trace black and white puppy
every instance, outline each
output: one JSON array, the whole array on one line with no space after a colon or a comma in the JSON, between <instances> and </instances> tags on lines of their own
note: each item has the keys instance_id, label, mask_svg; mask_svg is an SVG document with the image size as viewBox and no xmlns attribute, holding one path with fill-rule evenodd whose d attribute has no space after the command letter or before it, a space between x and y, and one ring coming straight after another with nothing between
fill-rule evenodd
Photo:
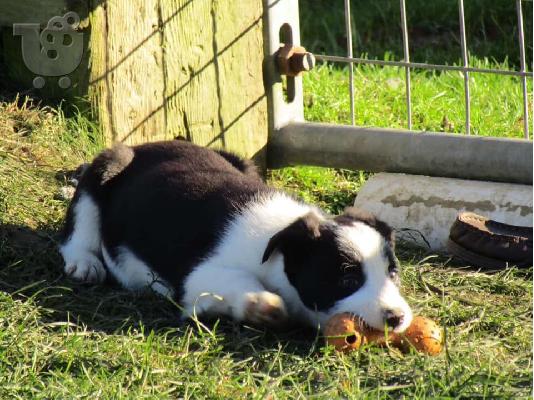
<instances>
[{"instance_id":1,"label":"black and white puppy","mask_svg":"<svg viewBox=\"0 0 534 400\"><path fill-rule=\"evenodd\" d=\"M335 313L348 311L359 315L373 328L384 329L385 323L396 331L403 331L412 321L412 311L398 290L398 262L395 257L392 231L386 224L359 210L350 208L338 217L327 216L319 210L265 184L251 163L226 152L209 150L184 141L175 140L130 147L118 145L101 153L83 173L68 212L60 250L65 262L65 273L78 280L88 282L102 282L108 271L127 289L140 289L149 287L165 296L173 296L184 308L184 317L203 314L226 315L253 323L278 324L288 319L301 320L314 326L324 326L325 321Z\"/></svg>"}]
</instances>

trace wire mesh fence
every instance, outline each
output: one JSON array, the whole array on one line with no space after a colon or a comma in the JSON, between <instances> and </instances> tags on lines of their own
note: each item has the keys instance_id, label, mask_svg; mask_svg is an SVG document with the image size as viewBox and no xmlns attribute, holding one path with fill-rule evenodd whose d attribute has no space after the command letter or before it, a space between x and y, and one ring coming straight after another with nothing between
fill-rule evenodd
<instances>
[{"instance_id":1,"label":"wire mesh fence","mask_svg":"<svg viewBox=\"0 0 534 400\"><path fill-rule=\"evenodd\" d=\"M465 126L464 130L466 134L471 134L471 108L470 73L477 73L518 77L521 83L523 116L523 134L526 139L530 138L529 125L529 112L527 80L533 78L532 69L529 69L526 60L524 22L522 0L515 0L517 19L517 45L519 49L519 70L515 70L492 68L483 68L469 64L468 44L466 38L465 8L463 0L458 0L458 9L459 31L461 51L461 65L455 65L415 62L410 61L410 41L409 28L406 10L406 0L399 0L400 14L400 23L402 34L403 59L399 61L371 59L353 56L353 46L351 14L351 5L350 0L344 0L344 5L346 44L346 56L319 54L315 55L318 60L344 63L348 65L349 73L348 87L350 99L350 116L351 124L355 126L355 100L354 77L354 64L400 67L405 68L405 92L407 129L412 130L412 94L411 71L415 69L438 71L459 71L463 76L463 82L465 109Z\"/></svg>"}]
</instances>

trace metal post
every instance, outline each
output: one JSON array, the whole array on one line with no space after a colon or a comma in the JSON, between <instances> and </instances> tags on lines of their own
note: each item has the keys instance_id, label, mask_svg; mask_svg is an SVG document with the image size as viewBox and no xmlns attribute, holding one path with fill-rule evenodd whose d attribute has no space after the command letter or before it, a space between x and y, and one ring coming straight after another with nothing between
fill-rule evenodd
<instances>
[{"instance_id":1,"label":"metal post","mask_svg":"<svg viewBox=\"0 0 534 400\"><path fill-rule=\"evenodd\" d=\"M465 24L464 9L464 4L463 0L459 0L459 7L460 29L461 46L463 63L464 68L469 68L468 59L468 54L466 42ZM465 128L466 134L470 135L470 101L469 78L469 73L467 69L463 69L464 81L464 86L465 108Z\"/></svg>"},{"instance_id":2,"label":"metal post","mask_svg":"<svg viewBox=\"0 0 534 400\"><path fill-rule=\"evenodd\" d=\"M347 47L347 54L349 58L353 58L352 39L351 21L350 8L350 0L344 0L345 8L345 23L346 27ZM353 69L353 63L349 61L349 82L350 102L351 124L355 126L354 94Z\"/></svg>"},{"instance_id":3,"label":"metal post","mask_svg":"<svg viewBox=\"0 0 534 400\"><path fill-rule=\"evenodd\" d=\"M264 9L267 10L267 26L268 32L267 55L267 61L265 64L265 76L268 87L266 91L268 95L268 100L271 108L269 113L270 125L272 129L271 134L291 122L304 120L303 103L303 95L302 78L298 76L293 78L294 99L290 103L286 102L284 98L281 78L279 72L276 67L275 56L280 49L280 38L281 28L289 32L294 46L300 46L299 12L298 5L298 0L264 0Z\"/></svg>"},{"instance_id":4,"label":"metal post","mask_svg":"<svg viewBox=\"0 0 534 400\"><path fill-rule=\"evenodd\" d=\"M409 47L407 27L406 8L405 4L405 0L400 0L401 21L403 38L404 54L404 61L408 63L410 62ZM406 97L407 114L408 124L408 129L412 129L412 122L411 99L411 86L410 67L407 65L405 68Z\"/></svg>"},{"instance_id":5,"label":"metal post","mask_svg":"<svg viewBox=\"0 0 534 400\"><path fill-rule=\"evenodd\" d=\"M525 53L523 21L522 7L521 0L516 0L516 4L518 23L518 35L520 50L520 64L521 72L526 72L526 68ZM524 132L525 138L529 139L529 123L528 106L527 91L527 87L526 74L521 77L523 100L523 114Z\"/></svg>"}]
</instances>

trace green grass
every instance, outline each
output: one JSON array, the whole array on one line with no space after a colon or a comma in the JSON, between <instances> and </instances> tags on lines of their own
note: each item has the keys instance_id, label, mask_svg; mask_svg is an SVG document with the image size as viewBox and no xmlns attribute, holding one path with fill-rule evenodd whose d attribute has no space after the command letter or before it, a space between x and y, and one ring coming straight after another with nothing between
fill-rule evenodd
<instances>
[{"instance_id":1,"label":"green grass","mask_svg":"<svg viewBox=\"0 0 534 400\"><path fill-rule=\"evenodd\" d=\"M304 200L315 204L333 214L339 214L348 205L353 203L356 194L360 187L367 179L369 174L361 171L357 172L316 167L295 167L269 171L269 177L270 183L274 186L282 189L291 191L296 195Z\"/></svg>"},{"instance_id":2,"label":"green grass","mask_svg":"<svg viewBox=\"0 0 534 400\"><path fill-rule=\"evenodd\" d=\"M52 225L56 228L64 212L65 203L58 200L55 186L50 186L50 180L56 176L59 168L64 169L74 168L83 160L95 154L103 145L101 137L95 124L77 109L67 118L62 110L48 107L36 107L29 99L17 99L13 101L0 103L0 174L2 181L0 192L0 222L4 224L26 222L30 228L46 227Z\"/></svg>"},{"instance_id":3,"label":"green grass","mask_svg":"<svg viewBox=\"0 0 534 400\"><path fill-rule=\"evenodd\" d=\"M0 372L0 398L97 398L107 399L130 398L365 398L529 398L532 390L532 294L531 271L510 270L491 275L460 268L444 258L429 258L425 254L401 247L398 252L403 266L404 293L417 313L434 318L446 329L446 351L437 357L400 353L393 349L370 347L349 355L335 354L314 331L300 330L282 333L265 331L227 321L180 325L176 306L150 293L133 294L112 286L93 287L74 283L64 277L56 247L57 233L67 202L60 189L67 183L65 171L90 158L101 147L95 127L80 113L66 119L61 112L26 104L0 103L0 109ZM273 185L283 186L335 213L351 203L366 175L354 172L304 168L270 172Z\"/></svg>"},{"instance_id":4,"label":"green grass","mask_svg":"<svg viewBox=\"0 0 534 400\"><path fill-rule=\"evenodd\" d=\"M478 135L523 138L523 100L519 78L478 73L471 73L470 78L471 102L471 133ZM465 132L465 121L464 83L463 76L458 72L440 72L414 71L411 76L412 98L412 121L414 130L456 133ZM355 106L355 125L400 128L407 128L405 92L405 73L403 68L357 65L354 70ZM313 72L304 76L304 92L305 118L309 121L350 124L350 100L348 86L349 77L347 67L343 68L330 64L321 64ZM472 59L470 64L486 68L490 67L508 69L507 64L495 65L485 61ZM528 80L528 98L530 109L532 108L532 80Z\"/></svg>"},{"instance_id":5,"label":"green grass","mask_svg":"<svg viewBox=\"0 0 534 400\"><path fill-rule=\"evenodd\" d=\"M410 399L443 398L532 398L532 269L485 274L457 265L455 261L400 246L397 251L402 265L403 292L416 312L439 321L446 333L445 351L437 357L400 353L393 349L369 347L348 355L335 354L314 331L296 329L285 333L266 331L226 320L180 324L178 307L150 293L131 293L111 285L92 287L71 282L63 275L61 258L57 252L57 236L67 205L68 171L88 160L103 146L98 130L85 112L42 107L23 100L0 101L0 398L40 399L247 398L289 399L298 398ZM517 68L514 1L469 0L465 2L472 65ZM516 78L471 74L472 130L476 134L522 138L522 113L520 85ZM413 60L452 64L459 61L456 2L445 0L407 0ZM461 132L464 126L463 79L458 73L412 72L414 130ZM404 128L406 124L404 93L404 69L360 66L355 67L356 123L362 125ZM312 167L298 167L268 172L269 183L293 192L335 214L352 203L368 173ZM398 21L398 0L352 1L355 55L402 59ZM306 118L311 121L349 123L348 69L326 63L304 77ZM318 53L345 54L343 10L326 0L300 1L304 45ZM532 8L525 6L527 47L532 48Z\"/></svg>"}]
</instances>

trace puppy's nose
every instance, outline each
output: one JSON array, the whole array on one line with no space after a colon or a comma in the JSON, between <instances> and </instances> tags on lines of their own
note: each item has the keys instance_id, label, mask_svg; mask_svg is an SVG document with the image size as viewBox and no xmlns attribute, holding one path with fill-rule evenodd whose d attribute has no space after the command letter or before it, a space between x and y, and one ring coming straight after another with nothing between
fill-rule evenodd
<instances>
[{"instance_id":1,"label":"puppy's nose","mask_svg":"<svg viewBox=\"0 0 534 400\"><path fill-rule=\"evenodd\" d=\"M385 316L385 322L387 326L394 329L396 328L403 323L404 319L404 313L401 311L386 310L384 314Z\"/></svg>"}]
</instances>

